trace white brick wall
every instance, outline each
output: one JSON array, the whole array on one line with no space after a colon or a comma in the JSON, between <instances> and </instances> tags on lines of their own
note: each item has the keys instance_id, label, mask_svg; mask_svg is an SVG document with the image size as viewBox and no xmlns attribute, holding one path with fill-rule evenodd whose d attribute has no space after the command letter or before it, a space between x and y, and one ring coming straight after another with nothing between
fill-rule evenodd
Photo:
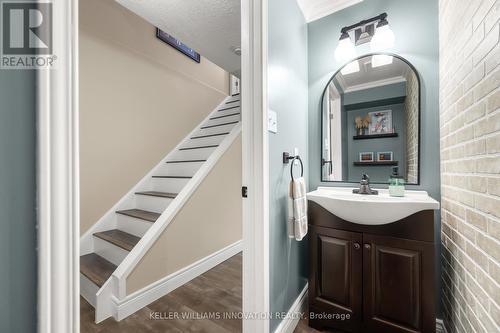
<instances>
[{"instance_id":1,"label":"white brick wall","mask_svg":"<svg viewBox=\"0 0 500 333\"><path fill-rule=\"evenodd\" d=\"M440 100L442 211L442 273L444 318L448 332L487 332L500 333L500 139L500 29L499 25L500 11L500 0L440 0Z\"/></svg>"},{"instance_id":2,"label":"white brick wall","mask_svg":"<svg viewBox=\"0 0 500 333\"><path fill-rule=\"evenodd\" d=\"M407 146L406 163L407 167L406 174L406 179L408 183L416 183L418 180L418 153L419 149L418 144L419 118L418 120L419 100L419 96L418 81L416 75L412 70L411 73L407 76L405 108L406 122L406 148Z\"/></svg>"}]
</instances>

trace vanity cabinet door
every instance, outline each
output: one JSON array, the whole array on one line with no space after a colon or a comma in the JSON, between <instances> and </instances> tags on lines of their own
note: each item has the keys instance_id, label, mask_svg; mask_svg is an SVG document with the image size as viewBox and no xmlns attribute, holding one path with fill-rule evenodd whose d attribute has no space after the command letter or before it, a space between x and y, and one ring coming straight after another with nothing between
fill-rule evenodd
<instances>
[{"instance_id":1,"label":"vanity cabinet door","mask_svg":"<svg viewBox=\"0 0 500 333\"><path fill-rule=\"evenodd\" d=\"M435 300L434 285L434 244L427 242L408 240L367 234L363 234L363 264L364 324L367 332L400 333L406 332L411 333L419 332L428 333L435 332L435 313L434 304Z\"/></svg>"},{"instance_id":2,"label":"vanity cabinet door","mask_svg":"<svg viewBox=\"0 0 500 333\"><path fill-rule=\"evenodd\" d=\"M310 312L309 325L316 328L333 327L350 332L357 332L361 331L362 306L362 234L314 226L310 226L310 260L309 293L309 308ZM318 315L314 319L311 315Z\"/></svg>"}]
</instances>

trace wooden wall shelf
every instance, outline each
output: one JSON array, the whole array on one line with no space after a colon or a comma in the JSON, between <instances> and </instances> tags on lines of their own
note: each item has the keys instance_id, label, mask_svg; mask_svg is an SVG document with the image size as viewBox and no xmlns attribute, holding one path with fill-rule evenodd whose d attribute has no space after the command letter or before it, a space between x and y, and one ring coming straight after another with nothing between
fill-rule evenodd
<instances>
[{"instance_id":1,"label":"wooden wall shelf","mask_svg":"<svg viewBox=\"0 0 500 333\"><path fill-rule=\"evenodd\" d=\"M381 134L363 135L357 135L353 136L354 141L355 140L372 139L381 138L398 137L398 133L387 133L385 134Z\"/></svg>"},{"instance_id":2,"label":"wooden wall shelf","mask_svg":"<svg viewBox=\"0 0 500 333\"><path fill-rule=\"evenodd\" d=\"M355 161L352 163L356 166L396 166L398 165L398 161L375 161L365 162Z\"/></svg>"}]
</instances>

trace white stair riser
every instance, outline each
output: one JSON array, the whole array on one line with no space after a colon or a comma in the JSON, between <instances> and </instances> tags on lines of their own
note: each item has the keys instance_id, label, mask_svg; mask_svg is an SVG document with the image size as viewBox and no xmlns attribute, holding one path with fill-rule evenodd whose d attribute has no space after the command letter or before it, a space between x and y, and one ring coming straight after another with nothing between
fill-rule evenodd
<instances>
[{"instance_id":1,"label":"white stair riser","mask_svg":"<svg viewBox=\"0 0 500 333\"><path fill-rule=\"evenodd\" d=\"M230 107L241 106L241 102L239 100L236 102L230 102L226 103L219 108L220 109L224 109Z\"/></svg>"},{"instance_id":2,"label":"white stair riser","mask_svg":"<svg viewBox=\"0 0 500 333\"><path fill-rule=\"evenodd\" d=\"M185 160L202 159L206 160L213 152L216 148L217 147L213 147L209 148L192 149L184 150L178 150L173 153L172 154L171 159L174 160ZM197 140L192 140L192 146L199 145L203 145L203 143L198 141L204 139L201 139ZM219 137L223 138L226 136L221 136Z\"/></svg>"},{"instance_id":3,"label":"white stair riser","mask_svg":"<svg viewBox=\"0 0 500 333\"><path fill-rule=\"evenodd\" d=\"M116 214L117 216L117 229L121 230L130 234L140 237L142 237L146 232L152 225L154 223L136 218L120 214Z\"/></svg>"},{"instance_id":4,"label":"white stair riser","mask_svg":"<svg viewBox=\"0 0 500 333\"><path fill-rule=\"evenodd\" d=\"M230 102L237 100L240 101L241 99L241 95L240 94L233 96L229 96L229 97L225 102L225 103Z\"/></svg>"},{"instance_id":5,"label":"white stair riser","mask_svg":"<svg viewBox=\"0 0 500 333\"><path fill-rule=\"evenodd\" d=\"M195 136L200 136L216 134L223 133L229 133L233 128L236 124L227 124L229 125L225 125L214 127L213 127L202 129L196 132Z\"/></svg>"},{"instance_id":6,"label":"white stair riser","mask_svg":"<svg viewBox=\"0 0 500 333\"><path fill-rule=\"evenodd\" d=\"M135 207L144 210L159 213L161 214L168 206L172 202L173 198L160 197L145 195L136 195L136 203Z\"/></svg>"},{"instance_id":7,"label":"white stair riser","mask_svg":"<svg viewBox=\"0 0 500 333\"><path fill-rule=\"evenodd\" d=\"M233 119L233 116L230 117L217 119L208 121L202 125L198 131L197 131L195 135L196 135L200 132L205 132L208 130L216 130L216 133L225 132L229 132L237 125L240 120L241 119ZM213 126L216 125L215 127L208 127L206 126ZM207 127L207 128L201 128L203 127ZM238 117L240 117L239 114Z\"/></svg>"},{"instance_id":8,"label":"white stair riser","mask_svg":"<svg viewBox=\"0 0 500 333\"><path fill-rule=\"evenodd\" d=\"M118 266L125 258L129 253L129 252L107 241L94 236L94 252L105 259L114 264Z\"/></svg>"},{"instance_id":9,"label":"white stair riser","mask_svg":"<svg viewBox=\"0 0 500 333\"><path fill-rule=\"evenodd\" d=\"M210 136L212 137L208 137L196 139L186 140L184 144L183 143L182 148L195 147L211 145L218 145L222 142L225 137L226 136Z\"/></svg>"},{"instance_id":10,"label":"white stair riser","mask_svg":"<svg viewBox=\"0 0 500 333\"><path fill-rule=\"evenodd\" d=\"M204 162L185 162L183 163L166 163L161 168L158 173L161 174L169 175L192 176L200 169Z\"/></svg>"},{"instance_id":11,"label":"white stair riser","mask_svg":"<svg viewBox=\"0 0 500 333\"><path fill-rule=\"evenodd\" d=\"M152 177L148 177L140 187L134 191L134 195L131 200L135 200L135 192L139 192L150 191L153 189L153 182L151 178ZM122 209L127 209L127 207L126 207ZM128 208L130 207L132 206L128 206Z\"/></svg>"},{"instance_id":12,"label":"white stair riser","mask_svg":"<svg viewBox=\"0 0 500 333\"><path fill-rule=\"evenodd\" d=\"M238 121L240 121L241 117L240 113L236 114L220 118L210 119L206 122L204 123L202 127L205 126L217 125L229 122ZM219 116L218 114L217 117Z\"/></svg>"},{"instance_id":13,"label":"white stair riser","mask_svg":"<svg viewBox=\"0 0 500 333\"><path fill-rule=\"evenodd\" d=\"M90 304L95 308L96 302L96 293L98 292L99 288L99 287L82 274L80 274L80 295Z\"/></svg>"},{"instance_id":14,"label":"white stair riser","mask_svg":"<svg viewBox=\"0 0 500 333\"><path fill-rule=\"evenodd\" d=\"M216 125L219 125L236 121L240 121L241 119L241 113L234 111L236 112L230 112L226 114L219 114L217 113L211 117L206 121L200 127Z\"/></svg>"},{"instance_id":15,"label":"white stair riser","mask_svg":"<svg viewBox=\"0 0 500 333\"><path fill-rule=\"evenodd\" d=\"M190 179L184 179L164 178L154 178L154 189L157 191L167 192L174 193L179 193Z\"/></svg>"},{"instance_id":16,"label":"white stair riser","mask_svg":"<svg viewBox=\"0 0 500 333\"><path fill-rule=\"evenodd\" d=\"M237 108L235 108L225 109L221 111L218 111L211 115L211 117L217 117L231 115L236 113L241 114L241 111L239 107ZM219 119L223 119L225 118L221 118Z\"/></svg>"}]
</instances>

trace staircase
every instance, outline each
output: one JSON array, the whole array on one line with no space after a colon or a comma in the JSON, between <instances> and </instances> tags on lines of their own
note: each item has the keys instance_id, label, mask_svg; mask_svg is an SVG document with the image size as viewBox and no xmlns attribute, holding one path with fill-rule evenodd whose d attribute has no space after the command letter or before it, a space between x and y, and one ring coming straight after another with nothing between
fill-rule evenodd
<instances>
[{"instance_id":1,"label":"staircase","mask_svg":"<svg viewBox=\"0 0 500 333\"><path fill-rule=\"evenodd\" d=\"M80 238L80 279L81 295L96 309L96 323L112 316L118 321L127 315L120 313L119 309L126 295L125 281L128 275L161 234L168 231L168 225L212 168L241 132L239 94L225 98L223 102L172 151L156 166L89 230Z\"/></svg>"}]
</instances>

